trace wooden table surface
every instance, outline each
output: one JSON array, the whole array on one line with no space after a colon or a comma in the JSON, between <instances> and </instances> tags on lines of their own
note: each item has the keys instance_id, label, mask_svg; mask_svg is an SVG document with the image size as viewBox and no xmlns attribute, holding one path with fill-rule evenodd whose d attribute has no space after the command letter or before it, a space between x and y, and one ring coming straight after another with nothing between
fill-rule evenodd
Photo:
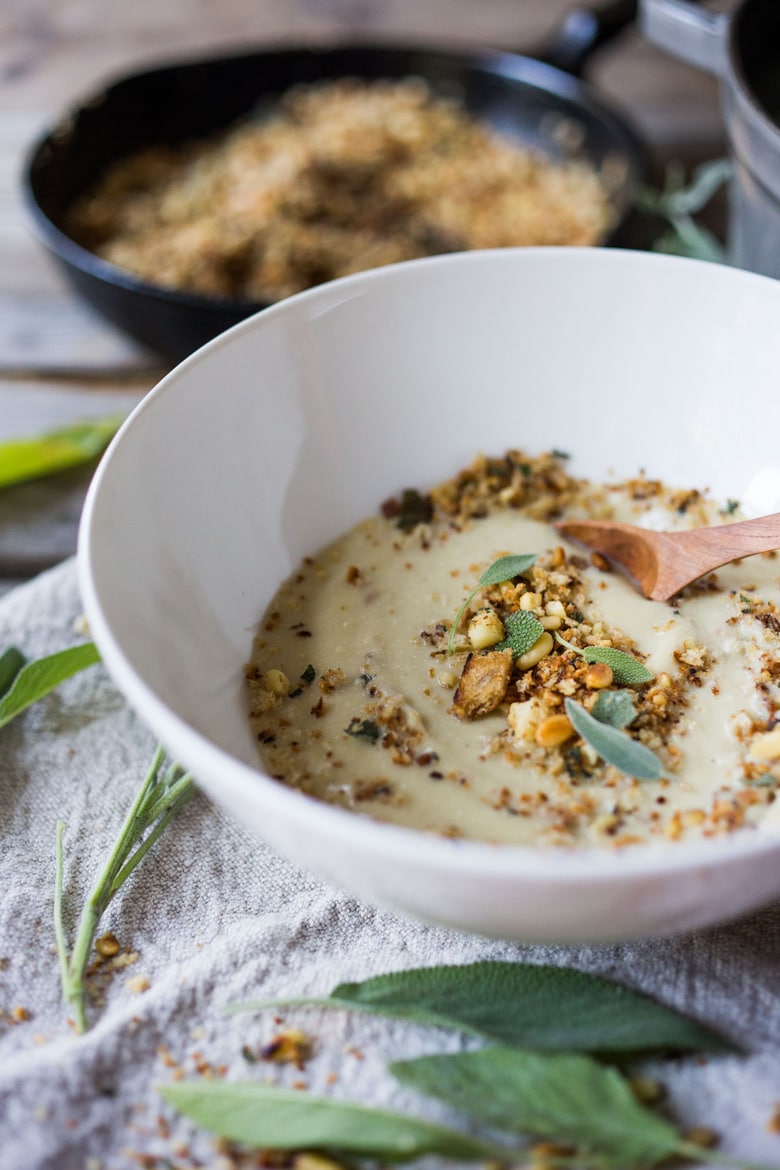
<instances>
[{"instance_id":1,"label":"wooden table surface","mask_svg":"<svg viewBox=\"0 0 780 1170\"><path fill-rule=\"evenodd\" d=\"M573 7L573 0L334 0L222 0L216 5L197 0L135 0L129 5L93 0L5 0L0 20L0 439L35 434L70 421L130 410L167 370L165 361L130 342L88 310L72 295L32 234L20 197L19 177L28 145L70 104L113 75L180 56L296 40L312 43L350 38L522 48L540 43ZM716 82L650 47L633 28L602 52L589 71L589 80L629 114L650 145L659 171L670 158L689 164L724 154ZM0 592L74 553L78 521L89 473L73 472L0 492Z\"/></svg>"}]
</instances>

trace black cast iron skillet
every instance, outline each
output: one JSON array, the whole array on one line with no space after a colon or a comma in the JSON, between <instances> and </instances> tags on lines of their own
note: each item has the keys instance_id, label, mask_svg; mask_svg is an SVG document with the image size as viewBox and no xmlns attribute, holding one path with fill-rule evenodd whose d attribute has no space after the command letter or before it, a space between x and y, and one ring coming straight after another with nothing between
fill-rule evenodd
<instances>
[{"instance_id":1,"label":"black cast iron skillet","mask_svg":"<svg viewBox=\"0 0 780 1170\"><path fill-rule=\"evenodd\" d=\"M76 243L63 228L68 207L116 160L152 144L174 145L220 131L248 114L263 114L290 85L348 76L364 79L422 76L436 92L457 95L468 109L507 136L558 157L561 149L554 135L554 122L565 118L582 129L582 155L597 167L615 156L625 161L625 179L613 195L619 228L624 223L645 165L643 145L626 120L578 78L591 53L612 39L635 15L636 0L615 0L596 9L573 9L551 43L533 57L495 51L462 52L426 47L357 45L323 48L275 48L165 66L117 80L67 113L32 150L23 175L24 198L40 238L58 261L75 290L115 326L176 362L222 331L264 306L258 303L192 294L152 285L103 260Z\"/></svg>"}]
</instances>

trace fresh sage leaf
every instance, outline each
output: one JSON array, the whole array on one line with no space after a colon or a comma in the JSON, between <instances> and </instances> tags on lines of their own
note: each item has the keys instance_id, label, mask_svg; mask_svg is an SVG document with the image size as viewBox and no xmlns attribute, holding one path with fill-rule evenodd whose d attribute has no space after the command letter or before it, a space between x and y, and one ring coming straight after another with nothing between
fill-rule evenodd
<instances>
[{"instance_id":1,"label":"fresh sage leaf","mask_svg":"<svg viewBox=\"0 0 780 1170\"><path fill-rule=\"evenodd\" d=\"M101 454L123 421L123 417L113 417L66 426L37 437L10 440L0 444L0 488L38 478L90 462Z\"/></svg>"},{"instance_id":2,"label":"fresh sage leaf","mask_svg":"<svg viewBox=\"0 0 780 1170\"><path fill-rule=\"evenodd\" d=\"M29 706L39 700L64 681L89 666L100 661L100 655L94 643L86 642L26 663L16 674L10 687L0 700L0 728Z\"/></svg>"},{"instance_id":3,"label":"fresh sage leaf","mask_svg":"<svg viewBox=\"0 0 780 1170\"><path fill-rule=\"evenodd\" d=\"M540 1050L610 1053L668 1052L733 1052L728 1043L705 1026L683 1016L643 994L603 978L571 968L500 961L480 961L472 964L423 967L338 985L326 999L265 1001L228 1008L229 1012L312 1003L413 1021L419 1024L453 1028L509 1045Z\"/></svg>"},{"instance_id":4,"label":"fresh sage leaf","mask_svg":"<svg viewBox=\"0 0 780 1170\"><path fill-rule=\"evenodd\" d=\"M703 226L685 216L674 221L671 229L657 238L651 250L669 255L679 256L721 264L727 263L725 250L713 233Z\"/></svg>"},{"instance_id":5,"label":"fresh sage leaf","mask_svg":"<svg viewBox=\"0 0 780 1170\"><path fill-rule=\"evenodd\" d=\"M20 671L27 661L24 655L15 647L11 646L6 649L0 657L0 700L7 693Z\"/></svg>"},{"instance_id":6,"label":"fresh sage leaf","mask_svg":"<svg viewBox=\"0 0 780 1170\"><path fill-rule=\"evenodd\" d=\"M630 693L624 690L613 691L605 690L599 693L590 712L598 721L619 729L629 726L635 718L637 713Z\"/></svg>"},{"instance_id":7,"label":"fresh sage leaf","mask_svg":"<svg viewBox=\"0 0 780 1170\"><path fill-rule=\"evenodd\" d=\"M448 655L454 654L454 638L464 612L473 598L480 589L512 579L527 571L537 560L539 554L521 554L501 557L494 562L484 571L475 587L467 597L460 608L451 626L448 644Z\"/></svg>"},{"instance_id":8,"label":"fresh sage leaf","mask_svg":"<svg viewBox=\"0 0 780 1170\"><path fill-rule=\"evenodd\" d=\"M495 1046L468 1053L433 1056L392 1063L388 1068L401 1083L444 1102L492 1127L517 1134L527 1134L575 1144L581 1151L598 1157L600 1166L620 1169L654 1166L674 1153L680 1140L676 1128L641 1105L622 1076L615 1070L580 1054L545 1054Z\"/></svg>"},{"instance_id":9,"label":"fresh sage leaf","mask_svg":"<svg viewBox=\"0 0 780 1170\"><path fill-rule=\"evenodd\" d=\"M733 166L729 160L719 159L702 164L693 171L689 184L686 188L684 168L677 164L669 164L662 191L646 188L640 191L636 202L639 209L667 221L668 229L652 244L653 250L723 264L727 263L725 250L713 234L692 217L704 208L720 187L733 176Z\"/></svg>"},{"instance_id":10,"label":"fresh sage leaf","mask_svg":"<svg viewBox=\"0 0 780 1170\"><path fill-rule=\"evenodd\" d=\"M640 661L627 653L611 647L588 647L581 651L588 663L606 663L612 669L614 681L620 685L639 685L653 680L654 676Z\"/></svg>"},{"instance_id":11,"label":"fresh sage leaf","mask_svg":"<svg viewBox=\"0 0 780 1170\"><path fill-rule=\"evenodd\" d=\"M163 1097L176 1109L200 1125L226 1138L259 1148L281 1150L311 1149L336 1153L343 1152L395 1162L432 1154L468 1161L489 1158L508 1158L514 1151L425 1121L341 1100L311 1096L305 1092L277 1088L254 1082L226 1082L215 1079L165 1084L158 1087Z\"/></svg>"},{"instance_id":12,"label":"fresh sage leaf","mask_svg":"<svg viewBox=\"0 0 780 1170\"><path fill-rule=\"evenodd\" d=\"M598 720L583 707L568 697L565 701L565 710L576 732L608 763L627 775L639 780L658 780L664 775L664 768L659 758L649 749L622 731Z\"/></svg>"},{"instance_id":13,"label":"fresh sage leaf","mask_svg":"<svg viewBox=\"0 0 780 1170\"><path fill-rule=\"evenodd\" d=\"M505 556L495 561L484 571L479 580L479 587L485 587L505 581L511 580L527 571L537 560L537 554L522 554Z\"/></svg>"},{"instance_id":14,"label":"fresh sage leaf","mask_svg":"<svg viewBox=\"0 0 780 1170\"><path fill-rule=\"evenodd\" d=\"M536 616L530 611L518 610L507 615L504 621L506 637L490 649L495 650L511 650L514 659L530 650L545 632L544 627Z\"/></svg>"},{"instance_id":15,"label":"fresh sage leaf","mask_svg":"<svg viewBox=\"0 0 780 1170\"><path fill-rule=\"evenodd\" d=\"M601 662L609 665L613 673L614 681L620 685L639 685L652 681L655 676L637 659L629 654L612 647L601 647L589 646L581 648L566 641L557 633L556 640L564 647L582 656L589 663Z\"/></svg>"}]
</instances>

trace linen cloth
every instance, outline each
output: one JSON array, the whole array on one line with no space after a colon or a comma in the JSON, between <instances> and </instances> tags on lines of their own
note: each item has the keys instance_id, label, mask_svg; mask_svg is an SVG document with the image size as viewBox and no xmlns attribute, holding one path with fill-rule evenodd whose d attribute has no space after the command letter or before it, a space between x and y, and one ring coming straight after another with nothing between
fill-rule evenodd
<instances>
[{"instance_id":1,"label":"linen cloth","mask_svg":"<svg viewBox=\"0 0 780 1170\"><path fill-rule=\"evenodd\" d=\"M361 903L287 863L199 795L186 805L114 900L102 924L138 959L114 974L90 1011L91 1031L76 1037L61 999L52 920L56 822L65 820L65 915L70 943L78 914L151 760L156 743L98 665L73 678L0 732L0 1170L105 1170L239 1166L239 1158L167 1107L155 1087L183 1069L188 1076L210 1064L231 1079L268 1078L468 1127L451 1112L401 1089L384 1070L388 1060L475 1044L454 1033L356 1014L298 1009L282 1013L285 1027L299 1026L314 1039L314 1054L302 1070L246 1060L280 1029L273 1012L224 1017L224 1006L252 998L328 993L338 982L416 966L490 959L553 963L595 972L643 990L723 1031L747 1051L747 1056L648 1063L643 1071L660 1076L669 1091L668 1108L682 1126L708 1125L722 1134L722 1151L780 1168L780 905L745 920L684 938L610 946L525 946L488 940L416 923ZM14 642L31 657L80 641L73 624L82 611L72 560L7 595L0 603L0 648Z\"/></svg>"}]
</instances>

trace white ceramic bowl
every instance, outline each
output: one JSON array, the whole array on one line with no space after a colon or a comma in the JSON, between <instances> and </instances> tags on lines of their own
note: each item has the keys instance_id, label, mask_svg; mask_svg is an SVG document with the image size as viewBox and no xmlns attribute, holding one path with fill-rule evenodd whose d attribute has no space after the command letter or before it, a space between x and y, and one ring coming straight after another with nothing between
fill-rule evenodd
<instances>
[{"instance_id":1,"label":"white ceramic bowl","mask_svg":"<svg viewBox=\"0 0 780 1170\"><path fill-rule=\"evenodd\" d=\"M779 479L780 282L730 269L650 254L555 248L464 254L417 261L351 277L291 298L246 321L184 361L146 398L121 430L95 476L83 517L79 553L82 596L94 638L117 685L175 758L192 770L209 796L277 850L367 900L422 918L479 933L527 940L602 941L674 933L738 915L780 894L780 830L742 832L694 845L656 845L576 854L448 840L381 824L315 802L262 775L244 711L243 670L255 625L279 583L300 560L407 485L432 486L483 451L566 449L577 474L635 473L641 466L670 482L711 487L717 497L743 497Z\"/></svg>"}]
</instances>

